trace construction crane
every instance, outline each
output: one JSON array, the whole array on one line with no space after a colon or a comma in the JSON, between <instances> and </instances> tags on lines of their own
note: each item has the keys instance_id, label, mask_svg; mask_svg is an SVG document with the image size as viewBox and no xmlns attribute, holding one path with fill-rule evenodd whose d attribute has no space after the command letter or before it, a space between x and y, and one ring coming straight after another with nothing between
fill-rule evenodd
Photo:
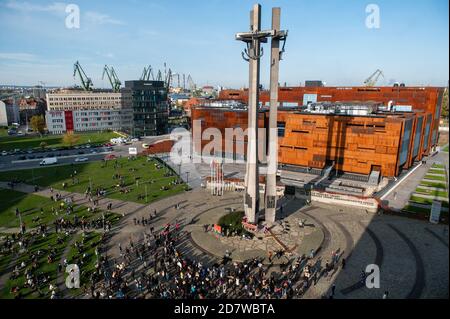
<instances>
[{"instance_id":1,"label":"construction crane","mask_svg":"<svg viewBox=\"0 0 450 319\"><path fill-rule=\"evenodd\" d=\"M163 81L161 70L159 70L156 77L156 81Z\"/></svg>"},{"instance_id":2,"label":"construction crane","mask_svg":"<svg viewBox=\"0 0 450 319\"><path fill-rule=\"evenodd\" d=\"M180 88L180 74L178 73L172 73L172 80L176 75L177 79L177 87Z\"/></svg>"},{"instance_id":3,"label":"construction crane","mask_svg":"<svg viewBox=\"0 0 450 319\"><path fill-rule=\"evenodd\" d=\"M145 66L143 72L140 79L144 81L156 80L154 78L153 71L151 65L150 65L146 68Z\"/></svg>"},{"instance_id":4,"label":"construction crane","mask_svg":"<svg viewBox=\"0 0 450 319\"><path fill-rule=\"evenodd\" d=\"M189 90L193 92L194 90L195 92L196 86L190 74L189 74L187 78L188 86L189 86Z\"/></svg>"},{"instance_id":5,"label":"construction crane","mask_svg":"<svg viewBox=\"0 0 450 319\"><path fill-rule=\"evenodd\" d=\"M74 65L74 71L73 76L75 77L78 72L78 76L79 75L83 89L87 91L91 91L93 86L93 84L91 78L87 77L86 73L85 73L80 64L77 60L76 63Z\"/></svg>"},{"instance_id":6,"label":"construction crane","mask_svg":"<svg viewBox=\"0 0 450 319\"><path fill-rule=\"evenodd\" d=\"M171 84L172 78L172 72L170 68L169 69L167 73L166 72L165 80L165 84L167 88L168 89L169 89Z\"/></svg>"},{"instance_id":7,"label":"construction crane","mask_svg":"<svg viewBox=\"0 0 450 319\"><path fill-rule=\"evenodd\" d=\"M372 87L375 86L380 76L381 76L384 78L383 72L379 69L377 69L371 76L364 81L364 85L368 87Z\"/></svg>"},{"instance_id":8,"label":"construction crane","mask_svg":"<svg viewBox=\"0 0 450 319\"><path fill-rule=\"evenodd\" d=\"M120 91L121 83L113 67L108 68L107 64L106 66L105 64L102 76L102 81L104 78L105 74L106 74L109 80L111 85L114 92L118 92Z\"/></svg>"}]
</instances>

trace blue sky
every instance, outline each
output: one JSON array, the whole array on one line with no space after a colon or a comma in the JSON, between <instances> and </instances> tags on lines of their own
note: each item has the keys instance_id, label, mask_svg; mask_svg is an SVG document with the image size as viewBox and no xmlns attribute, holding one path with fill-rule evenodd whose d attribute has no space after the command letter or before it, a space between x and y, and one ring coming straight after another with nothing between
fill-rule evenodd
<instances>
[{"instance_id":1,"label":"blue sky","mask_svg":"<svg viewBox=\"0 0 450 319\"><path fill-rule=\"evenodd\" d=\"M73 63L78 59L97 87L106 87L109 83L101 77L104 64L113 65L122 81L139 78L145 65L151 64L155 69L162 68L165 61L174 72L190 74L198 85L208 84L239 88L247 84L248 64L240 58L244 45L234 39L234 33L249 30L249 11L255 1L239 0L138 0L118 1L104 0L68 1L0 0L0 84L36 85L40 80L49 85L72 85L78 82L73 77ZM282 28L290 30L285 52L280 68L280 82L295 86L307 80L321 79L329 85L359 85L379 67L386 76L378 83L385 86L394 80L411 85L446 85L449 78L449 0L368 0L304 0L262 1L263 28L270 28L271 6L282 7ZM70 3L78 4L81 17L79 30L65 28L65 6ZM380 7L380 29L366 28L366 6L372 2ZM268 56L264 55L262 66L262 84L268 83Z\"/></svg>"}]
</instances>

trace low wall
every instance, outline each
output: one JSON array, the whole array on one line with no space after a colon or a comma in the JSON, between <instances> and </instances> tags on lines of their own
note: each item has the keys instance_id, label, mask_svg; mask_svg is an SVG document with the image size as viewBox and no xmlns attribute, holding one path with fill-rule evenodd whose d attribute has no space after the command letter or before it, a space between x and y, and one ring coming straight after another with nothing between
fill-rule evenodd
<instances>
[{"instance_id":1,"label":"low wall","mask_svg":"<svg viewBox=\"0 0 450 319\"><path fill-rule=\"evenodd\" d=\"M299 198L311 200L313 202L325 203L325 204L342 206L353 207L366 210L375 214L378 210L378 202L373 198L369 198L347 195L328 192L316 191L311 191L310 196L300 192L296 192L296 197Z\"/></svg>"}]
</instances>

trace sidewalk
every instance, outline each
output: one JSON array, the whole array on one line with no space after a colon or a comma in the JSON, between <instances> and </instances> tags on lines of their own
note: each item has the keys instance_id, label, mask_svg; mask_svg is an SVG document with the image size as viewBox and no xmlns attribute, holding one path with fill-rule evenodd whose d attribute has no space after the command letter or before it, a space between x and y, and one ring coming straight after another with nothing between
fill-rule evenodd
<instances>
[{"instance_id":1,"label":"sidewalk","mask_svg":"<svg viewBox=\"0 0 450 319\"><path fill-rule=\"evenodd\" d=\"M408 205L411 196L416 190L422 180L432 166L436 162L440 162L446 165L448 170L448 153L441 152L434 157L429 157L427 160L427 164L421 166L412 174L406 179L393 191L384 199L388 201L389 207L395 210L401 210Z\"/></svg>"}]
</instances>

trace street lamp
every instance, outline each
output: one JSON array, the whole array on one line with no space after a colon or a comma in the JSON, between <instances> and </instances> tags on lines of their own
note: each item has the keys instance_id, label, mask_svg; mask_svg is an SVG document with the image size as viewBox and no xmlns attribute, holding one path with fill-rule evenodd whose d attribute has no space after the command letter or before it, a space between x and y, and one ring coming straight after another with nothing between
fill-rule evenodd
<instances>
[{"instance_id":1,"label":"street lamp","mask_svg":"<svg viewBox=\"0 0 450 319\"><path fill-rule=\"evenodd\" d=\"M147 185L145 185L145 200L147 204L148 200L148 196L147 198L148 195L147 190Z\"/></svg>"},{"instance_id":2,"label":"street lamp","mask_svg":"<svg viewBox=\"0 0 450 319\"><path fill-rule=\"evenodd\" d=\"M189 187L189 173L191 172L187 171L186 174L186 183Z\"/></svg>"}]
</instances>

